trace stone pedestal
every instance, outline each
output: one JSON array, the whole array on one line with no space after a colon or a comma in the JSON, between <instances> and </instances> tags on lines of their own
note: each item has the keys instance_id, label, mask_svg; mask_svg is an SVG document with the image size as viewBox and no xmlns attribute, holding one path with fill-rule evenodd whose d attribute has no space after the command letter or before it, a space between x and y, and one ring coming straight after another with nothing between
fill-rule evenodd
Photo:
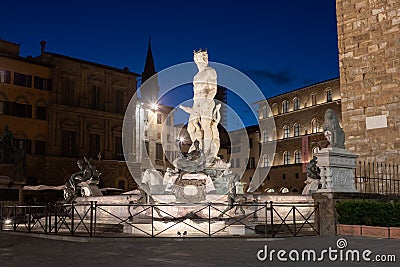
<instances>
[{"instance_id":1,"label":"stone pedestal","mask_svg":"<svg viewBox=\"0 0 400 267\"><path fill-rule=\"evenodd\" d=\"M333 148L323 148L320 152L315 154L317 157L317 165L320 169L321 183L321 188L316 192L358 192L355 188L355 178L354 171L356 167L356 161L357 155L356 155L345 149Z\"/></svg>"}]
</instances>

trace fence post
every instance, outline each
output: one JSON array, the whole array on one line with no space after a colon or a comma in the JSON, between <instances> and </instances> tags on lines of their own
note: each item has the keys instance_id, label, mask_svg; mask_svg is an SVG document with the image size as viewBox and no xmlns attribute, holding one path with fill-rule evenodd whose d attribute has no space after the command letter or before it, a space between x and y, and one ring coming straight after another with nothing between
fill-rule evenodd
<instances>
[{"instance_id":1,"label":"fence post","mask_svg":"<svg viewBox=\"0 0 400 267\"><path fill-rule=\"evenodd\" d=\"M30 234L31 230L31 207L29 204L28 209L28 231Z\"/></svg>"},{"instance_id":2,"label":"fence post","mask_svg":"<svg viewBox=\"0 0 400 267\"><path fill-rule=\"evenodd\" d=\"M275 235L275 233L273 231L273 223L274 225L273 218L273 201L270 201L270 218L271 222L270 225L270 229L271 237L274 237Z\"/></svg>"},{"instance_id":3,"label":"fence post","mask_svg":"<svg viewBox=\"0 0 400 267\"><path fill-rule=\"evenodd\" d=\"M89 234L91 238L93 234L93 201L90 201L90 223Z\"/></svg>"},{"instance_id":4,"label":"fence post","mask_svg":"<svg viewBox=\"0 0 400 267\"><path fill-rule=\"evenodd\" d=\"M151 216L152 220L151 223L152 221L152 225L151 229L152 228L151 232L152 232L151 236L154 237L154 204L151 204Z\"/></svg>"},{"instance_id":5,"label":"fence post","mask_svg":"<svg viewBox=\"0 0 400 267\"><path fill-rule=\"evenodd\" d=\"M49 233L48 232L48 208L49 204L50 203L46 204L44 212L45 222L45 234Z\"/></svg>"},{"instance_id":6,"label":"fence post","mask_svg":"<svg viewBox=\"0 0 400 267\"><path fill-rule=\"evenodd\" d=\"M3 205L4 204L0 203L0 231L4 230L3 229L3 222L5 218L4 219L3 210Z\"/></svg>"},{"instance_id":7,"label":"fence post","mask_svg":"<svg viewBox=\"0 0 400 267\"><path fill-rule=\"evenodd\" d=\"M296 207L294 206L292 207L293 215L292 213L293 218L294 234L294 236L297 236L296 221L296 216L295 218L296 214Z\"/></svg>"},{"instance_id":8,"label":"fence post","mask_svg":"<svg viewBox=\"0 0 400 267\"><path fill-rule=\"evenodd\" d=\"M57 217L58 208L57 203L54 207L54 227L55 235L57 235L58 234L58 230Z\"/></svg>"},{"instance_id":9,"label":"fence post","mask_svg":"<svg viewBox=\"0 0 400 267\"><path fill-rule=\"evenodd\" d=\"M94 204L95 205L94 208L94 232L93 236L96 236L97 218L97 201L95 201Z\"/></svg>"},{"instance_id":10,"label":"fence post","mask_svg":"<svg viewBox=\"0 0 400 267\"><path fill-rule=\"evenodd\" d=\"M74 203L71 203L71 228L70 232L71 230L71 235L74 235Z\"/></svg>"},{"instance_id":11,"label":"fence post","mask_svg":"<svg viewBox=\"0 0 400 267\"><path fill-rule=\"evenodd\" d=\"M211 205L212 204L208 203L208 236L211 237Z\"/></svg>"},{"instance_id":12,"label":"fence post","mask_svg":"<svg viewBox=\"0 0 400 267\"><path fill-rule=\"evenodd\" d=\"M268 209L268 203L267 201L264 203L265 207L265 213L264 226L265 224L264 229L264 237L267 237L267 225L268 219L267 221Z\"/></svg>"},{"instance_id":13,"label":"fence post","mask_svg":"<svg viewBox=\"0 0 400 267\"><path fill-rule=\"evenodd\" d=\"M17 224L16 222L17 218L17 214L16 209L17 211L17 207L15 204L14 207L13 212L14 214L13 219L14 217L13 224L13 229L15 232L17 228Z\"/></svg>"}]
</instances>

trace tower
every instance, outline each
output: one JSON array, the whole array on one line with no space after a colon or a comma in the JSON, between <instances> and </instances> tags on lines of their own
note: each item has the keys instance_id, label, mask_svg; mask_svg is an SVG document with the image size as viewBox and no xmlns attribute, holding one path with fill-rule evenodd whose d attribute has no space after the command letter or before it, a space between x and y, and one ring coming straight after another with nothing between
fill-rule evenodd
<instances>
[{"instance_id":1,"label":"tower","mask_svg":"<svg viewBox=\"0 0 400 267\"><path fill-rule=\"evenodd\" d=\"M154 103L158 100L159 89L157 73L155 70L154 60L152 52L151 42L151 38L149 38L148 42L148 46L145 64L144 69L142 73L142 77L141 88L140 88L142 100L145 103Z\"/></svg>"}]
</instances>

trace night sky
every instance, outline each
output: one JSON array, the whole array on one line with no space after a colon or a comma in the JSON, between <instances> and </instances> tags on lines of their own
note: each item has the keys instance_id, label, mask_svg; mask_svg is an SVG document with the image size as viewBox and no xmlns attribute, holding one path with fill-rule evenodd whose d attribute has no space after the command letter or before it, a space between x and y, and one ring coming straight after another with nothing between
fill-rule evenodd
<instances>
[{"instance_id":1,"label":"night sky","mask_svg":"<svg viewBox=\"0 0 400 267\"><path fill-rule=\"evenodd\" d=\"M21 56L31 55L36 56L41 52L39 42L43 40L47 41L47 51L66 55L120 68L127 66L132 71L141 73L144 66L148 40L151 35L154 59L158 71L179 63L192 61L192 50L205 47L209 53L209 60L229 65L247 74L260 88L267 97L339 76L338 61L335 1L331 0L242 1L240 5L237 1L142 1L56 1L24 1L6 0L1 3L0 38L21 44ZM250 119L246 124L253 124Z\"/></svg>"}]
</instances>

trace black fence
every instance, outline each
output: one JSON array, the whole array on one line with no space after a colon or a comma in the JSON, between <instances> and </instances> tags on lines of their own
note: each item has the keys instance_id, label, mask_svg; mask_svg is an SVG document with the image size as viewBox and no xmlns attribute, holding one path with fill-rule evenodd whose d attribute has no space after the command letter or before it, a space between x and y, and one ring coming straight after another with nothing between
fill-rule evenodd
<instances>
[{"instance_id":1,"label":"black fence","mask_svg":"<svg viewBox=\"0 0 400 267\"><path fill-rule=\"evenodd\" d=\"M208 203L194 206L175 204L140 205L134 204L98 204L94 201L86 204L72 204L37 206L1 206L1 231L9 231L35 233L54 235L62 235L96 237L230 237L234 236L243 237L281 237L319 235L318 220L318 207L313 204L288 204L268 202L264 203L253 203L239 204L229 208L225 205ZM186 215L179 216L182 213Z\"/></svg>"},{"instance_id":2,"label":"black fence","mask_svg":"<svg viewBox=\"0 0 400 267\"><path fill-rule=\"evenodd\" d=\"M399 164L394 164L378 163L376 162L372 163L368 162L359 162L356 168L355 173L355 179L356 189L363 193L390 194L400 194L400 185Z\"/></svg>"}]
</instances>

